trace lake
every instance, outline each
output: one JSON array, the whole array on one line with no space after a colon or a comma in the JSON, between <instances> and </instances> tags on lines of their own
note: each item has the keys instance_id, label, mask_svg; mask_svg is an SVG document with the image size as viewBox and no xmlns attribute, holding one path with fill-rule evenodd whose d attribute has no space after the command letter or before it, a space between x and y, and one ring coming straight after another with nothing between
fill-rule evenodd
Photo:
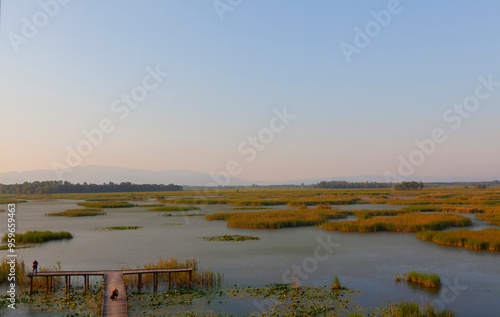
<instances>
[{"instance_id":1,"label":"lake","mask_svg":"<svg viewBox=\"0 0 500 317\"><path fill-rule=\"evenodd\" d=\"M36 259L41 267L53 266L60 260L63 270L88 270L119 269L124 266L134 268L150 262L156 262L159 257L196 258L203 268L224 274L225 283L243 286L263 286L273 283L281 283L292 279L290 272L294 270L293 279L299 279L299 283L314 286L331 284L334 276L338 276L343 285L362 292L352 297L363 306L378 306L386 303L412 299L420 304L423 299L434 299L440 307L450 308L459 316L500 316L500 256L498 252L475 251L462 248L442 246L417 239L414 233L343 233L311 227L292 228L276 230L259 230L228 228L225 221L208 221L203 217L164 217L162 212L144 212L148 208L140 207L120 209L106 209L108 215L92 217L46 217L46 213L76 208L76 200L58 200L49 202L31 201L17 205L17 233L32 230L69 231L75 237L71 240L41 244L33 248L17 250L20 258L29 263ZM440 276L443 284L441 291L433 295L424 290L395 282L394 277L412 270L435 273ZM262 240L237 242L209 242L198 237L228 234L258 236ZM233 211L233 206L214 205L188 212L205 214ZM374 205L358 205L338 206L339 209L398 209L402 206ZM112 226L142 226L140 230L109 231L95 230ZM479 220L474 220L475 229L496 227ZM0 213L1 223L6 224L7 212ZM155 203L151 200L139 203ZM5 205L0 205L0 209L7 209Z\"/></svg>"}]
</instances>

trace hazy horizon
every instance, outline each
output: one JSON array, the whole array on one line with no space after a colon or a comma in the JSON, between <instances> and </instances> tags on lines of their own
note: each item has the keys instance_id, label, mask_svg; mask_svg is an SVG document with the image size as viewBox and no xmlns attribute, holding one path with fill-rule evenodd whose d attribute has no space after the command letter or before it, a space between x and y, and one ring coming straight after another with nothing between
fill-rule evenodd
<instances>
[{"instance_id":1,"label":"hazy horizon","mask_svg":"<svg viewBox=\"0 0 500 317\"><path fill-rule=\"evenodd\" d=\"M159 171L174 170L192 170L207 173L226 172L237 178L266 181L370 175L385 175L408 179L421 176L483 178L500 176L498 143L500 111L500 44L496 39L500 21L497 16L500 4L493 1L476 2L374 1L367 3L337 2L287 2L241 1L235 6L214 7L213 2L185 1L144 2L102 1L4 1L0 11L0 119L1 144L0 172L42 170L91 165L112 166Z\"/></svg>"},{"instance_id":2,"label":"hazy horizon","mask_svg":"<svg viewBox=\"0 0 500 317\"><path fill-rule=\"evenodd\" d=\"M61 178L57 178L55 173L51 170L16 171L0 173L0 184L11 184L28 182L56 180L67 181L74 183L94 183L99 184L111 182L117 183L128 182L139 184L168 184L173 183L178 185L195 186L250 186L254 184L263 186L284 185L298 185L302 184L309 185L316 184L322 181L372 182L382 183L387 181L383 175L326 176L315 178L283 179L266 180L231 177L192 170L171 170L157 171L146 169L134 169L116 166L83 165L63 172ZM409 181L421 181L425 183L488 182L499 180L500 176L483 178L472 178L456 176L445 177L421 176L416 175L404 180Z\"/></svg>"}]
</instances>

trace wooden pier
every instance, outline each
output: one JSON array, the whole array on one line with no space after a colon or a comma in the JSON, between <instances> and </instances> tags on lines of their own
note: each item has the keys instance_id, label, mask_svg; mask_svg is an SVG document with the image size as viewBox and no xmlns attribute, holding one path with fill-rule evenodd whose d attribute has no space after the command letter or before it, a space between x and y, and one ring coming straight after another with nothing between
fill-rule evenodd
<instances>
[{"instance_id":1,"label":"wooden pier","mask_svg":"<svg viewBox=\"0 0 500 317\"><path fill-rule=\"evenodd\" d=\"M125 288L123 279L123 275L138 274L138 288L140 291L141 285L141 280L142 274L154 274L154 291L156 291L158 286L158 274L168 274L169 290L172 286L172 282L171 275L177 273L181 273L185 272L189 274L189 287L192 287L192 274L194 270L191 266L190 268L158 269L115 270L91 271L64 271L42 272L35 274L27 274L30 279L30 284L29 295L33 290L33 279L39 277L45 277L47 282L46 293L52 292L53 286L53 277L61 276L65 276L65 291L67 294L71 286L71 276L84 276L84 292L87 292L89 288L89 276L103 276L103 293L102 316L114 316L118 317L127 316L127 304ZM119 293L117 300L110 300L111 292L115 287Z\"/></svg>"}]
</instances>

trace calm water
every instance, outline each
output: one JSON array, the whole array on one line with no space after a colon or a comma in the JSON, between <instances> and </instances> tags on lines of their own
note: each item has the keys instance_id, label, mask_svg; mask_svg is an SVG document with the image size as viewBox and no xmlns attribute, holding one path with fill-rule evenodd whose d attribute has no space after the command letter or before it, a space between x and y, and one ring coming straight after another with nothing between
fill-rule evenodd
<instances>
[{"instance_id":1,"label":"calm water","mask_svg":"<svg viewBox=\"0 0 500 317\"><path fill-rule=\"evenodd\" d=\"M19 256L30 264L36 258L42 267L55 265L60 260L63 270L119 269L123 266L133 267L157 261L159 257L196 258L203 268L224 274L226 283L244 286L264 286L271 283L280 283L291 278L290 271L294 266L302 272L294 274L294 278L300 278L300 283L308 285L329 285L336 274L348 288L360 290L361 294L354 297L362 306L378 306L389 301L414 300L420 303L424 300L434 298L437 303L453 310L460 316L500 316L500 253L480 252L459 248L442 246L418 239L412 233L384 233L366 234L333 232L310 227L275 230L255 230L227 228L225 221L207 221L202 217L164 217L158 212L141 212L144 208L110 209L106 216L72 218L62 217L46 217L45 213L62 211L76 207L77 201L62 200L51 202L30 202L17 205L17 233L32 230L70 231L75 237L69 241L45 243L34 248L18 250ZM404 283L395 284L394 277L410 270L438 273L445 285L438 294L432 295L420 289L413 288ZM208 242L198 237L224 234L259 235L260 241L228 242ZM401 206L367 205L339 206L339 209L397 209ZM187 213L207 213L233 211L231 206L208 206L199 211L190 211ZM96 229L110 226L142 226L141 230L115 231L101 231ZM483 221L475 220L476 229L499 226L486 225ZM6 224L7 213L0 213L0 223ZM6 209L6 205L0 205L0 209ZM6 226L0 232L6 232Z\"/></svg>"}]
</instances>

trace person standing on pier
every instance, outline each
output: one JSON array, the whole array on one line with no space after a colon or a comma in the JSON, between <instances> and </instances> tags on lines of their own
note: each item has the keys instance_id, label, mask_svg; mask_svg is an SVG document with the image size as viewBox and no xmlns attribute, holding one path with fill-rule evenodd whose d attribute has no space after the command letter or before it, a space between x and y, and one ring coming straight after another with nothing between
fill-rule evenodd
<instances>
[{"instance_id":1,"label":"person standing on pier","mask_svg":"<svg viewBox=\"0 0 500 317\"><path fill-rule=\"evenodd\" d=\"M113 300L117 299L118 293L118 291L115 287L112 292L112 294L110 298L112 300Z\"/></svg>"},{"instance_id":2,"label":"person standing on pier","mask_svg":"<svg viewBox=\"0 0 500 317\"><path fill-rule=\"evenodd\" d=\"M33 274L37 274L38 262L35 260L32 265L33 270Z\"/></svg>"}]
</instances>

